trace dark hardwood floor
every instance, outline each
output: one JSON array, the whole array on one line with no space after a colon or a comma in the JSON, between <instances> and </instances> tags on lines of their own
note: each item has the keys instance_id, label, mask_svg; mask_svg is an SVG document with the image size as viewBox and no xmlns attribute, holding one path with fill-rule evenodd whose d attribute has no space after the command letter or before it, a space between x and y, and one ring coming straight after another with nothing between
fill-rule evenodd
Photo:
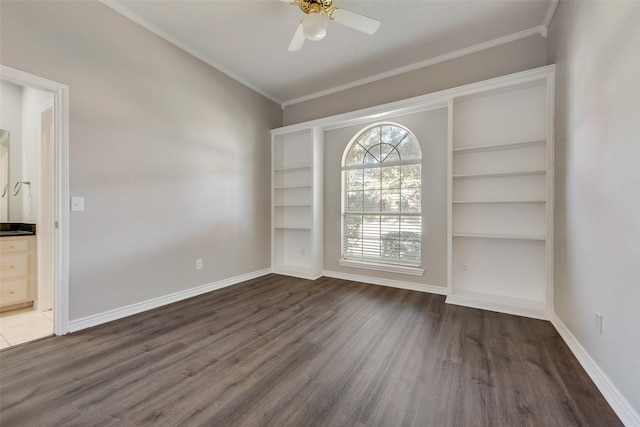
<instances>
[{"instance_id":1,"label":"dark hardwood floor","mask_svg":"<svg viewBox=\"0 0 640 427\"><path fill-rule=\"evenodd\" d=\"M201 426L617 426L620 422L549 322L448 305L441 296L327 278L311 281L275 275L267 276L77 333L48 339L0 352L0 426L136 425Z\"/></svg>"}]
</instances>

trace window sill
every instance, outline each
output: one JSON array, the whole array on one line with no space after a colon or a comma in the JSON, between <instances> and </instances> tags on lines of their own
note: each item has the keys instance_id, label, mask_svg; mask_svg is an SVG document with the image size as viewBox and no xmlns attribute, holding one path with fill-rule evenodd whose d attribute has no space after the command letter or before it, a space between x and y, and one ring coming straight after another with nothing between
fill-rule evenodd
<instances>
[{"instance_id":1,"label":"window sill","mask_svg":"<svg viewBox=\"0 0 640 427\"><path fill-rule=\"evenodd\" d=\"M386 272L397 273L418 276L422 276L425 270L419 267L414 267L397 265L377 263L368 262L351 260L340 259L338 263L342 266L351 267L374 270Z\"/></svg>"}]
</instances>

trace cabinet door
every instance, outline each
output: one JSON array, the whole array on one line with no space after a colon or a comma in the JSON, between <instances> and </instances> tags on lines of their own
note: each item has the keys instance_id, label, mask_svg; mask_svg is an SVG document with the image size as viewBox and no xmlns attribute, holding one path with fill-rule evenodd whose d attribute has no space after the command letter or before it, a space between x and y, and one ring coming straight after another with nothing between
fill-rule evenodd
<instances>
[{"instance_id":1,"label":"cabinet door","mask_svg":"<svg viewBox=\"0 0 640 427\"><path fill-rule=\"evenodd\" d=\"M29 239L22 239L16 240L8 238L0 238L0 254L6 254L20 252L28 252L30 248Z\"/></svg>"},{"instance_id":2,"label":"cabinet door","mask_svg":"<svg viewBox=\"0 0 640 427\"><path fill-rule=\"evenodd\" d=\"M6 306L20 303L28 300L29 294L29 279L20 279L18 280L3 280L0 284L0 306Z\"/></svg>"},{"instance_id":3,"label":"cabinet door","mask_svg":"<svg viewBox=\"0 0 640 427\"><path fill-rule=\"evenodd\" d=\"M29 266L30 258L29 254L15 254L11 255L3 255L0 261L0 280L4 281L5 280L23 277L27 277L29 272Z\"/></svg>"}]
</instances>

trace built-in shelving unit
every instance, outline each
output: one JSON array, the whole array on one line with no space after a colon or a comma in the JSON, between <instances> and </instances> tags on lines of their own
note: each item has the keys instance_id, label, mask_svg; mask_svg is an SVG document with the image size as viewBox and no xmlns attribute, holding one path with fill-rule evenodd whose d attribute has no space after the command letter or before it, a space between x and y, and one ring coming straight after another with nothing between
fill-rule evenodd
<instances>
[{"instance_id":1,"label":"built-in shelving unit","mask_svg":"<svg viewBox=\"0 0 640 427\"><path fill-rule=\"evenodd\" d=\"M318 278L322 271L322 188L321 184L322 156L322 134L318 129L309 129L292 132L273 130L272 138L272 270L277 273L306 278Z\"/></svg>"},{"instance_id":2,"label":"built-in shelving unit","mask_svg":"<svg viewBox=\"0 0 640 427\"><path fill-rule=\"evenodd\" d=\"M448 108L447 193L447 264L447 303L462 305L546 319L552 311L553 284L553 101L555 69L553 65L492 79L363 110L292 125L272 130L272 270L277 273L313 279L322 275L323 132L328 130L440 108Z\"/></svg>"},{"instance_id":3,"label":"built-in shelving unit","mask_svg":"<svg viewBox=\"0 0 640 427\"><path fill-rule=\"evenodd\" d=\"M453 97L450 102L449 209L450 216L449 281L448 302L458 304L542 318L546 318L550 308L552 288L552 192L553 184L552 95L553 73L508 80L485 90Z\"/></svg>"}]
</instances>

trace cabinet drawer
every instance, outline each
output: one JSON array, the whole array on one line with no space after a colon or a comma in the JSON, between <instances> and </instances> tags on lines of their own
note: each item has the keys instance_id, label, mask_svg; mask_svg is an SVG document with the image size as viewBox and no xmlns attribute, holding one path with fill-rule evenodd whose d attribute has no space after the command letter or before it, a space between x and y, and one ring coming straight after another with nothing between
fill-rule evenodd
<instances>
[{"instance_id":1,"label":"cabinet drawer","mask_svg":"<svg viewBox=\"0 0 640 427\"><path fill-rule=\"evenodd\" d=\"M29 243L29 239L19 239L17 240L0 238L0 253L4 254L7 253L21 252L25 252L29 251L30 247Z\"/></svg>"},{"instance_id":2,"label":"cabinet drawer","mask_svg":"<svg viewBox=\"0 0 640 427\"><path fill-rule=\"evenodd\" d=\"M29 293L29 283L28 279L17 280L3 281L0 285L0 306L10 305L28 301Z\"/></svg>"},{"instance_id":3,"label":"cabinet drawer","mask_svg":"<svg viewBox=\"0 0 640 427\"><path fill-rule=\"evenodd\" d=\"M3 255L0 261L0 280L12 279L17 278L29 276L29 266L30 254L17 254L15 255Z\"/></svg>"}]
</instances>

